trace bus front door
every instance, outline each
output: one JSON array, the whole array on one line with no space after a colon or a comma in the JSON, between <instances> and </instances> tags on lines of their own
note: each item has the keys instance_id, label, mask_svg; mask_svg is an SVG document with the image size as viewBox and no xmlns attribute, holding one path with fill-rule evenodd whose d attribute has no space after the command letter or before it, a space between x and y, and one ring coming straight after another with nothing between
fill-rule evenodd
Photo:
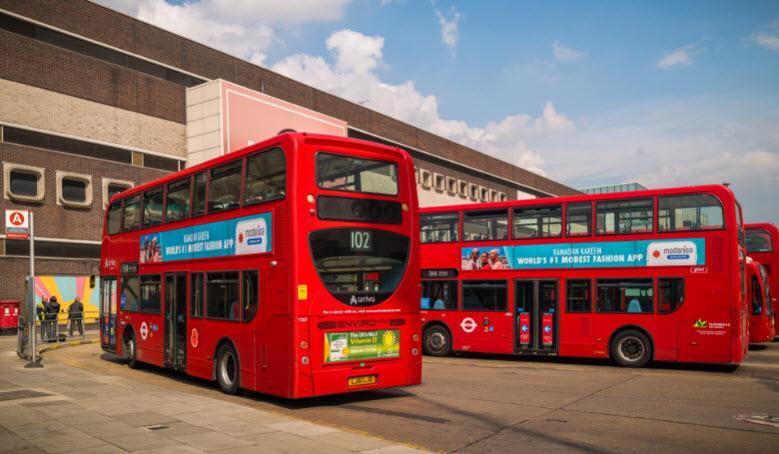
<instances>
[{"instance_id":1,"label":"bus front door","mask_svg":"<svg viewBox=\"0 0 779 454\"><path fill-rule=\"evenodd\" d=\"M515 326L516 338L515 349L517 353L556 353L558 346L558 335L559 331L557 310L558 300L558 282L554 280L516 280L515 285Z\"/></svg>"},{"instance_id":2,"label":"bus front door","mask_svg":"<svg viewBox=\"0 0 779 454\"><path fill-rule=\"evenodd\" d=\"M117 281L116 277L110 277L106 276L101 278L100 284L101 290L100 297L100 313L99 322L101 343L101 347L106 350L112 351L116 352L116 338L117 304L116 297Z\"/></svg>"},{"instance_id":3,"label":"bus front door","mask_svg":"<svg viewBox=\"0 0 779 454\"><path fill-rule=\"evenodd\" d=\"M186 371L186 337L187 333L186 322L186 274L180 273L175 274L166 274L165 281L165 360L166 366L182 371Z\"/></svg>"}]
</instances>

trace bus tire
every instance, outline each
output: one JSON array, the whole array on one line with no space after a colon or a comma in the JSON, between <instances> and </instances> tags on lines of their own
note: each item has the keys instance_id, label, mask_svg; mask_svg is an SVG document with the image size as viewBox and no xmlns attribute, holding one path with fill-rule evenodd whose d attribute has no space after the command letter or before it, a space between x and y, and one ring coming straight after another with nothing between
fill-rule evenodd
<instances>
[{"instance_id":1,"label":"bus tire","mask_svg":"<svg viewBox=\"0 0 779 454\"><path fill-rule=\"evenodd\" d=\"M610 349L612 359L619 365L623 367L643 367L652 359L653 355L652 345L648 337L640 331L628 329L620 332L612 339Z\"/></svg>"},{"instance_id":2,"label":"bus tire","mask_svg":"<svg viewBox=\"0 0 779 454\"><path fill-rule=\"evenodd\" d=\"M451 352L451 336L446 328L440 325L432 325L425 330L423 338L423 347L424 353L431 356L442 357L448 356Z\"/></svg>"},{"instance_id":3,"label":"bus tire","mask_svg":"<svg viewBox=\"0 0 779 454\"><path fill-rule=\"evenodd\" d=\"M238 357L234 349L231 344L225 343L219 347L217 355L216 374L218 383L221 390L227 394L235 395L239 389L240 369Z\"/></svg>"},{"instance_id":4,"label":"bus tire","mask_svg":"<svg viewBox=\"0 0 779 454\"><path fill-rule=\"evenodd\" d=\"M137 345L132 331L131 330L127 336L125 336L124 345L124 355L127 362L128 367L132 369L137 369L140 367L139 362L137 359Z\"/></svg>"}]
</instances>

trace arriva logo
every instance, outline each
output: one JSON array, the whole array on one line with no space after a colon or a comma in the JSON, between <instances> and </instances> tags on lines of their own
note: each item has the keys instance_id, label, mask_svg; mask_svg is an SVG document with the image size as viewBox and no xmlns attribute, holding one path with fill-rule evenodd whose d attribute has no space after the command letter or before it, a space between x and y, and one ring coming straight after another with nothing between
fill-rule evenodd
<instances>
[{"instance_id":1,"label":"arriva logo","mask_svg":"<svg viewBox=\"0 0 779 454\"><path fill-rule=\"evenodd\" d=\"M363 305L370 305L376 303L376 299L374 296L366 295L356 296L358 295L352 295L350 300L350 304L358 306Z\"/></svg>"}]
</instances>

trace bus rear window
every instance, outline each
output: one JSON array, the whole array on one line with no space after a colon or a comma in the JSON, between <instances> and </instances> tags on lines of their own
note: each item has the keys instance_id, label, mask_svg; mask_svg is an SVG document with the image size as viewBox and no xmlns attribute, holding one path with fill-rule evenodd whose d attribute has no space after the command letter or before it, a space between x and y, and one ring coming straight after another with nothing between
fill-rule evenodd
<instances>
[{"instance_id":1,"label":"bus rear window","mask_svg":"<svg viewBox=\"0 0 779 454\"><path fill-rule=\"evenodd\" d=\"M370 306L386 300L394 292L403 276L407 263L410 243L409 238L392 232L370 229L327 229L310 233L310 246L314 264L327 290L340 301L352 306Z\"/></svg>"},{"instance_id":2,"label":"bus rear window","mask_svg":"<svg viewBox=\"0 0 779 454\"><path fill-rule=\"evenodd\" d=\"M746 229L746 241L747 251L751 253L754 252L773 252L773 246L770 232L764 229Z\"/></svg>"},{"instance_id":3,"label":"bus rear window","mask_svg":"<svg viewBox=\"0 0 779 454\"><path fill-rule=\"evenodd\" d=\"M320 188L340 191L394 195L398 195L398 169L396 164L390 162L373 160L325 153L319 153L316 157L316 172L317 184Z\"/></svg>"}]
</instances>

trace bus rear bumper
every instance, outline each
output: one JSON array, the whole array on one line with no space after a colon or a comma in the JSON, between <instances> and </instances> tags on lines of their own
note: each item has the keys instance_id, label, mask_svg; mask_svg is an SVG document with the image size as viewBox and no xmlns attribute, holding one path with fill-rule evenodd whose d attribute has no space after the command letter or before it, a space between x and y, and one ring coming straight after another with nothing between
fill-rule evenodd
<instances>
[{"instance_id":1,"label":"bus rear bumper","mask_svg":"<svg viewBox=\"0 0 779 454\"><path fill-rule=\"evenodd\" d=\"M417 385L421 383L421 377L422 361L420 356L415 356L413 360L386 362L379 361L373 362L366 362L363 367L358 363L350 365L324 366L319 370L314 372L314 386L312 395L296 395L292 398L320 396L380 389Z\"/></svg>"}]
</instances>

